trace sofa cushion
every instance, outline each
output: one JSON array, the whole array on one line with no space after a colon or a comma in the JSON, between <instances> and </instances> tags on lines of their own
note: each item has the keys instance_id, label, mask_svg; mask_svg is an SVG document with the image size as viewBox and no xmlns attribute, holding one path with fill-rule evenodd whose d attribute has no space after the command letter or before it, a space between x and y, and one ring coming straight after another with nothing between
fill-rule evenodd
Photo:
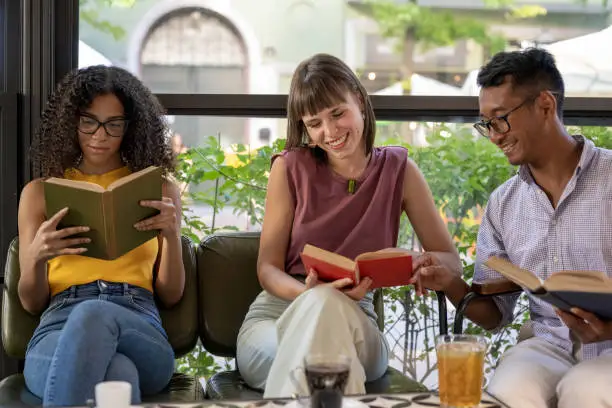
<instances>
[{"instance_id":1,"label":"sofa cushion","mask_svg":"<svg viewBox=\"0 0 612 408\"><path fill-rule=\"evenodd\" d=\"M22 374L13 374L0 381L0 408L15 408L36 407L41 405L42 401L27 389L24 378Z\"/></svg>"},{"instance_id":2,"label":"sofa cushion","mask_svg":"<svg viewBox=\"0 0 612 408\"><path fill-rule=\"evenodd\" d=\"M256 271L259 242L259 232L232 232L230 233L217 233L204 239L197 250L198 277L200 309L200 338L205 349L211 353L219 356L234 357L236 352L236 343L239 330L250 305L261 290Z\"/></svg>"},{"instance_id":3,"label":"sofa cushion","mask_svg":"<svg viewBox=\"0 0 612 408\"><path fill-rule=\"evenodd\" d=\"M247 385L237 370L219 372L210 377L206 385L206 394L207 398L217 400L221 399L228 400L236 400L259 399L263 398L263 394L261 390L255 390ZM428 391L426 387L420 383L407 377L397 370L389 366L384 376L377 380L369 382L365 384L367 394L386 394L395 393L426 392Z\"/></svg>"},{"instance_id":4,"label":"sofa cushion","mask_svg":"<svg viewBox=\"0 0 612 408\"><path fill-rule=\"evenodd\" d=\"M154 395L143 396L143 402L150 403L179 403L183 402L187 403L191 402L204 400L205 396L204 389L199 379L194 376L181 373L174 373L169 385L159 393Z\"/></svg>"},{"instance_id":5,"label":"sofa cushion","mask_svg":"<svg viewBox=\"0 0 612 408\"><path fill-rule=\"evenodd\" d=\"M143 397L143 402L190 402L204 400L204 395L203 388L199 381L194 377L179 373L175 373L168 386L162 392L155 395L147 396ZM22 374L15 374L0 380L0 408L16 408L39 407L42 403L41 399L32 394L25 385L25 381Z\"/></svg>"},{"instance_id":6,"label":"sofa cushion","mask_svg":"<svg viewBox=\"0 0 612 408\"><path fill-rule=\"evenodd\" d=\"M206 384L206 397L215 400L255 400L263 398L263 394L260 390L256 390L248 386L241 376L238 370L232 370L230 371L223 371L215 374L209 378Z\"/></svg>"},{"instance_id":7,"label":"sofa cushion","mask_svg":"<svg viewBox=\"0 0 612 408\"><path fill-rule=\"evenodd\" d=\"M427 387L417 381L413 380L394 368L389 366L384 376L377 380L365 383L367 394L388 394L399 393L420 392L424 392L428 391Z\"/></svg>"}]
</instances>

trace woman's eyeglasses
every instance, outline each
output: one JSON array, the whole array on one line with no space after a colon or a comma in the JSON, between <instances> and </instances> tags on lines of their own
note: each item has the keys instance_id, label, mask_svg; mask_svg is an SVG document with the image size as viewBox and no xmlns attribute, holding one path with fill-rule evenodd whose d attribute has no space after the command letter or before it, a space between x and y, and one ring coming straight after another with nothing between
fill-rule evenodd
<instances>
[{"instance_id":1,"label":"woman's eyeglasses","mask_svg":"<svg viewBox=\"0 0 612 408\"><path fill-rule=\"evenodd\" d=\"M129 121L125 118L116 118L101 122L93 117L85 115L80 115L78 123L78 130L87 134L94 134L102 126L110 137L121 137L125 134Z\"/></svg>"}]
</instances>

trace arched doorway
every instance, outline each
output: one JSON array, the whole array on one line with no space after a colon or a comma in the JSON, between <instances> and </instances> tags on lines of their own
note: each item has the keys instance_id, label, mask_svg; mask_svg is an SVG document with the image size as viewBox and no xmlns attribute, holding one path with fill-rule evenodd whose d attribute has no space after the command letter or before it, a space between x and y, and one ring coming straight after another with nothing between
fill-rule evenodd
<instances>
[{"instance_id":1,"label":"arched doorway","mask_svg":"<svg viewBox=\"0 0 612 408\"><path fill-rule=\"evenodd\" d=\"M243 40L233 25L222 16L212 11L202 8L182 8L167 14L153 25L145 37L140 53L140 74L143 81L156 93L217 93L221 94L248 93L247 73L248 65L246 48ZM196 146L207 137L221 134L223 145L248 142L245 119L220 117L176 117L172 126L175 131L181 135L186 146Z\"/></svg>"}]
</instances>

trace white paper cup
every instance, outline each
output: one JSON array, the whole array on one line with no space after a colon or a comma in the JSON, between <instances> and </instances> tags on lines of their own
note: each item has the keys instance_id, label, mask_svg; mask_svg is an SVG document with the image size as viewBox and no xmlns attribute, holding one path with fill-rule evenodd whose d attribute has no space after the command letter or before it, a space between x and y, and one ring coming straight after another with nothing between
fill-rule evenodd
<instances>
[{"instance_id":1,"label":"white paper cup","mask_svg":"<svg viewBox=\"0 0 612 408\"><path fill-rule=\"evenodd\" d=\"M130 382L118 381L109 381L98 383L95 387L95 400L97 408L129 408L131 405L131 396L132 388Z\"/></svg>"}]
</instances>

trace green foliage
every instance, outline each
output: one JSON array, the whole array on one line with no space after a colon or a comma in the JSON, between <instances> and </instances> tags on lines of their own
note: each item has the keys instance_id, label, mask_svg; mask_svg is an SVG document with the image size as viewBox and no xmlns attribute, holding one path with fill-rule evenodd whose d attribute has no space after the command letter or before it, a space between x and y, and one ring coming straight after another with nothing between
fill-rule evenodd
<instances>
[{"instance_id":1,"label":"green foliage","mask_svg":"<svg viewBox=\"0 0 612 408\"><path fill-rule=\"evenodd\" d=\"M112 35L115 40L121 39L126 34L123 28L114 24L110 21L101 18L99 13L101 9L109 8L113 7L120 8L132 7L135 3L136 0L79 0L79 9L80 19L86 22L93 27L103 32L106 32Z\"/></svg>"},{"instance_id":2,"label":"green foliage","mask_svg":"<svg viewBox=\"0 0 612 408\"><path fill-rule=\"evenodd\" d=\"M427 139L428 147L409 148L411 156L423 173L432 191L437 205L443 212L447 219L450 232L458 243L471 247L474 242L473 228L477 225L465 221L475 218L474 211L485 206L491 192L514 173L515 169L509 165L503 153L485 138L477 136L471 127L448 124L438 125Z\"/></svg>"},{"instance_id":3,"label":"green foliage","mask_svg":"<svg viewBox=\"0 0 612 408\"><path fill-rule=\"evenodd\" d=\"M474 19L458 17L447 11L442 11L418 5L412 2L402 3L397 3L390 1L372 1L368 2L371 5L374 19L378 22L381 34L386 38L398 38L397 45L400 52L404 45L404 40L407 33L413 34L416 42L424 48L431 48L437 46L444 46L453 44L457 39L471 38L480 43L490 45L494 43L499 47L499 38L490 40L486 29L486 25Z\"/></svg>"},{"instance_id":4,"label":"green foliage","mask_svg":"<svg viewBox=\"0 0 612 408\"><path fill-rule=\"evenodd\" d=\"M612 149L612 128L602 127L569 127L568 130L571 134L581 134L587 138L593 141L596 146L608 149Z\"/></svg>"},{"instance_id":5,"label":"green foliage","mask_svg":"<svg viewBox=\"0 0 612 408\"><path fill-rule=\"evenodd\" d=\"M537 5L516 5L514 0L484 0L485 6L491 8L503 9L507 10L505 17L510 20L515 19L533 18L541 15L545 15L547 11L544 7Z\"/></svg>"},{"instance_id":6,"label":"green foliage","mask_svg":"<svg viewBox=\"0 0 612 408\"><path fill-rule=\"evenodd\" d=\"M415 1L401 2L371 0L367 2L371 8L373 16L379 25L381 34L386 37L399 39L398 44L400 48L404 47L404 40L408 32L412 35L415 42L425 49L435 47L453 45L457 40L466 39L471 39L495 52L503 50L506 44L505 40L502 36L492 33L488 28L488 22L471 17L453 14L452 11L418 5ZM515 6L512 0L485 0L486 7L508 8L507 18L517 19L530 18L546 13L545 9L539 6Z\"/></svg>"},{"instance_id":7,"label":"green foliage","mask_svg":"<svg viewBox=\"0 0 612 408\"><path fill-rule=\"evenodd\" d=\"M221 364L209 353L205 351L200 342L198 342L196 347L193 351L178 359L176 369L179 372L198 377L208 377L222 370L227 370L232 369L232 363L228 360L224 360Z\"/></svg>"},{"instance_id":8,"label":"green foliage","mask_svg":"<svg viewBox=\"0 0 612 408\"><path fill-rule=\"evenodd\" d=\"M267 181L272 155L284 148L285 139L279 139L271 146L265 146L253 151L246 145L240 144L233 146L229 153L222 149L218 138L210 137L199 147L190 149L179 157L177 177L183 183L184 221L183 233L195 240L219 230L236 230L233 226L217 226L216 217L225 207L233 208L233 214L246 216L250 225L257 225L262 222ZM212 221L207 224L195 216L189 206L194 203L204 204L213 209Z\"/></svg>"}]
</instances>

